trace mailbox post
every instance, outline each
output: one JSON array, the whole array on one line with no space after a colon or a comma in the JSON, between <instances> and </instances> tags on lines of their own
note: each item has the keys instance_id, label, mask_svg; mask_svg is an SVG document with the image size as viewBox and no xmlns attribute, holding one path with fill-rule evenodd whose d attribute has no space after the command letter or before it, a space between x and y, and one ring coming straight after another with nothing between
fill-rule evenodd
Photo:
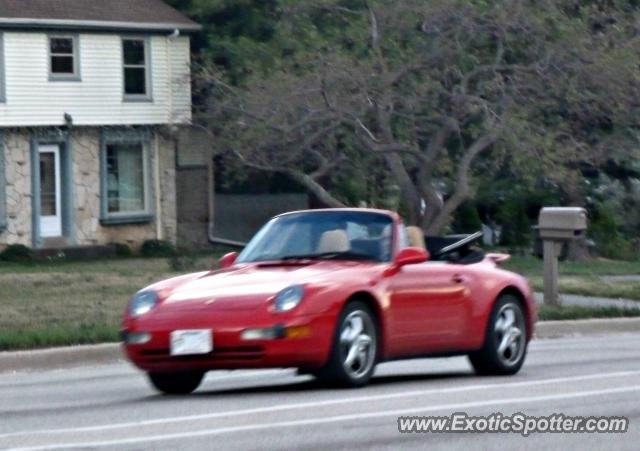
<instances>
[{"instance_id":1,"label":"mailbox post","mask_svg":"<svg viewBox=\"0 0 640 451\"><path fill-rule=\"evenodd\" d=\"M560 304L558 290L558 258L564 242L583 238L587 228L587 217L585 209L578 207L545 207L539 213L539 226L540 236L543 241L544 283L544 304L556 306Z\"/></svg>"}]
</instances>

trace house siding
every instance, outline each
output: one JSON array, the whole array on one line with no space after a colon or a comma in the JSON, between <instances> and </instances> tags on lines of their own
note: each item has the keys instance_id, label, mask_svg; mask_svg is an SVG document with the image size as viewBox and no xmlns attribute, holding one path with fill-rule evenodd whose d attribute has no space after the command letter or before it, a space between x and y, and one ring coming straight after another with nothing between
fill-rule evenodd
<instances>
[{"instance_id":1,"label":"house siding","mask_svg":"<svg viewBox=\"0 0 640 451\"><path fill-rule=\"evenodd\" d=\"M173 123L187 123L191 122L192 106L191 100L190 43L188 39L175 39L169 41L169 47L171 82L171 87L172 117L171 119Z\"/></svg>"},{"instance_id":2,"label":"house siding","mask_svg":"<svg viewBox=\"0 0 640 451\"><path fill-rule=\"evenodd\" d=\"M70 149L69 155L73 182L71 201L73 228L72 244L81 246L121 243L137 248L147 239L161 238L175 243L177 226L175 200L175 144L173 140L165 137L160 129L153 129L151 135L152 165L158 164L159 183L150 183L151 199L160 206L161 215L153 215L152 221L141 224L105 225L100 224L101 192L100 185L101 169L100 164L101 129L97 127L79 127L71 130L65 140ZM40 131L28 131L17 128L3 131L5 145L7 230L0 232L0 247L11 244L21 244L36 248L39 243L34 243L33 210L31 166L32 143L37 142ZM155 186L159 186L159 198L156 198Z\"/></svg>"},{"instance_id":3,"label":"house siding","mask_svg":"<svg viewBox=\"0 0 640 451\"><path fill-rule=\"evenodd\" d=\"M5 103L0 103L0 127L60 126L65 124L65 113L71 115L74 126L143 125L185 123L191 120L191 103L189 57L189 38L182 36L175 38L159 35L149 36L152 99L148 101L125 102L123 90L122 35L115 34L83 33L78 35L81 81L49 81L48 34L44 32L25 32L3 31L5 66Z\"/></svg>"},{"instance_id":4,"label":"house siding","mask_svg":"<svg viewBox=\"0 0 640 451\"><path fill-rule=\"evenodd\" d=\"M0 103L5 103L5 71L4 67L5 63L4 52L4 39L3 34L0 30Z\"/></svg>"}]
</instances>

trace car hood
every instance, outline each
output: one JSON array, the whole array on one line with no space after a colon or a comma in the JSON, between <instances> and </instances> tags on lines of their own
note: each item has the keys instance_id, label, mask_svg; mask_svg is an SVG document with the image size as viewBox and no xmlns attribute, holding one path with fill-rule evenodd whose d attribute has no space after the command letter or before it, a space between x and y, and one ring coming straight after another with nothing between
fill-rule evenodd
<instances>
[{"instance_id":1,"label":"car hood","mask_svg":"<svg viewBox=\"0 0 640 451\"><path fill-rule=\"evenodd\" d=\"M208 305L220 309L250 309L266 304L268 300L280 291L293 284L311 284L318 286L329 284L334 278L336 272L351 271L356 267L371 266L357 262L318 261L298 264L291 263L279 264L247 264L224 270L211 272L200 277L186 282L174 288L165 299L162 304L164 309L171 308L182 308Z\"/></svg>"}]
</instances>

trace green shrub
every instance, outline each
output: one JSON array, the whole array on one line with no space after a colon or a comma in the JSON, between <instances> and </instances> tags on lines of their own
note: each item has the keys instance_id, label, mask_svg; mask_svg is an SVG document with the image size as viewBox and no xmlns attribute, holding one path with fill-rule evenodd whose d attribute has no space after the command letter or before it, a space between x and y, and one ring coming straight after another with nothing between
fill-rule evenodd
<instances>
[{"instance_id":1,"label":"green shrub","mask_svg":"<svg viewBox=\"0 0 640 451\"><path fill-rule=\"evenodd\" d=\"M121 243L112 243L112 245L115 251L116 256L119 257L129 257L133 255L133 253L131 249L127 244Z\"/></svg>"},{"instance_id":2,"label":"green shrub","mask_svg":"<svg viewBox=\"0 0 640 451\"><path fill-rule=\"evenodd\" d=\"M473 233L482 230L482 222L476 206L469 202L464 202L459 208L456 214L453 225L453 231L456 233Z\"/></svg>"},{"instance_id":3,"label":"green shrub","mask_svg":"<svg viewBox=\"0 0 640 451\"><path fill-rule=\"evenodd\" d=\"M506 201L501 206L497 215L497 220L503 226L502 233L501 244L508 246L524 246L529 245L531 237L531 223L527 215L526 209L521 201L515 199Z\"/></svg>"},{"instance_id":4,"label":"green shrub","mask_svg":"<svg viewBox=\"0 0 640 451\"><path fill-rule=\"evenodd\" d=\"M28 263L33 262L34 257L31 249L23 245L17 244L13 244L6 247L0 254L0 261L20 263Z\"/></svg>"},{"instance_id":5,"label":"green shrub","mask_svg":"<svg viewBox=\"0 0 640 451\"><path fill-rule=\"evenodd\" d=\"M143 243L140 252L142 256L147 257L171 257L176 255L176 250L174 246L170 243L166 241L162 240L152 239L153 240L148 240Z\"/></svg>"},{"instance_id":6,"label":"green shrub","mask_svg":"<svg viewBox=\"0 0 640 451\"><path fill-rule=\"evenodd\" d=\"M591 238L595 241L597 254L607 258L622 260L630 260L638 258L631 241L627 240L620 232L615 215L611 209L604 205L600 204L593 211L591 217L588 231Z\"/></svg>"}]
</instances>

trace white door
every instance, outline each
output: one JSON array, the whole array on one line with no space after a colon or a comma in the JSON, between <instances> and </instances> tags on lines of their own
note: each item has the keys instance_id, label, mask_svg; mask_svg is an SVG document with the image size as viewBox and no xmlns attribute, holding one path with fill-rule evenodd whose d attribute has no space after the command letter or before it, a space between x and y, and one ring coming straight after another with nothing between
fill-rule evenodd
<instances>
[{"instance_id":1,"label":"white door","mask_svg":"<svg viewBox=\"0 0 640 451\"><path fill-rule=\"evenodd\" d=\"M40 205L40 237L58 237L62 236L61 197L60 164L60 147L57 145L43 145L39 147Z\"/></svg>"}]
</instances>

